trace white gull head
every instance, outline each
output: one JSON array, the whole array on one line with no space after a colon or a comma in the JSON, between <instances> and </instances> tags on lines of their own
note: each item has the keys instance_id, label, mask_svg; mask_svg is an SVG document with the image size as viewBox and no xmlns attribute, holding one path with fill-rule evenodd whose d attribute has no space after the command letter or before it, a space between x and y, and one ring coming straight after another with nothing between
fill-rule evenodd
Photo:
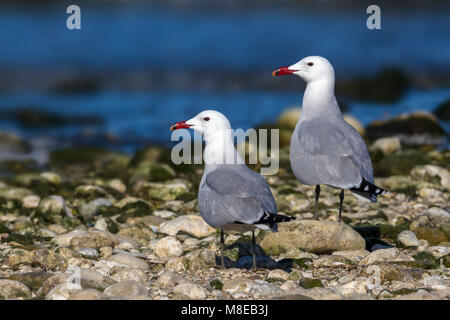
<instances>
[{"instance_id":1,"label":"white gull head","mask_svg":"<svg viewBox=\"0 0 450 320\"><path fill-rule=\"evenodd\" d=\"M290 66L286 67L282 67L278 69L273 72L273 76L279 76L287 74L294 74L300 77L305 81L309 83L316 80L332 80L334 83L334 70L330 62L325 58L318 56L309 56L302 59L296 63Z\"/></svg>"},{"instance_id":2,"label":"white gull head","mask_svg":"<svg viewBox=\"0 0 450 320\"><path fill-rule=\"evenodd\" d=\"M206 164L242 164L244 161L234 147L233 134L229 120L220 112L213 110L205 110L189 120L178 122L171 127L171 130L184 129L192 129L203 134L203 137L206 143L204 158Z\"/></svg>"}]
</instances>

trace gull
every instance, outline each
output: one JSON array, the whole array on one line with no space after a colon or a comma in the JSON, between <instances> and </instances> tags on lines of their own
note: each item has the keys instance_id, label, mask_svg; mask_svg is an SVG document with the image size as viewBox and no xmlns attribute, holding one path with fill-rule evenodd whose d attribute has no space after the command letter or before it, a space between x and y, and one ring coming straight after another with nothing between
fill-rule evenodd
<instances>
[{"instance_id":1,"label":"gull","mask_svg":"<svg viewBox=\"0 0 450 320\"><path fill-rule=\"evenodd\" d=\"M315 186L315 202L314 219L318 219L318 203L320 192L320 185L326 185L341 189L340 195L339 220L340 224L345 190L350 190L358 199L377 203L377 195L386 195L387 191L375 185L372 165L366 145L358 132L344 120L334 94L335 74L331 63L325 58L318 56L309 56L290 66L277 69L271 75L278 76L289 74L297 75L307 83L302 104L302 113L291 138L290 147L290 160L292 169L296 177L302 184Z\"/></svg>"},{"instance_id":2,"label":"gull","mask_svg":"<svg viewBox=\"0 0 450 320\"><path fill-rule=\"evenodd\" d=\"M235 148L230 122L222 113L212 110L205 110L189 120L178 122L172 126L171 130L189 128L201 133L205 141L205 148L203 156L205 164L204 172L199 187L198 200L199 210L202 217L212 228L220 228L221 260L221 266L224 267L224 230L237 230L241 231L252 230L253 260L253 269L256 269L256 244L254 231L255 227L265 230L278 231L277 223L291 220L289 216L278 215L275 201L266 180L258 173L248 168L244 161Z\"/></svg>"}]
</instances>

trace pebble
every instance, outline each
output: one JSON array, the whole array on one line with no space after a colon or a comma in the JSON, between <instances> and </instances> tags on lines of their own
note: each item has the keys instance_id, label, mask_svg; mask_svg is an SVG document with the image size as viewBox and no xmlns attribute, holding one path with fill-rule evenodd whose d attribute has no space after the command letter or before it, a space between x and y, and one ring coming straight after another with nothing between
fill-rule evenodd
<instances>
[{"instance_id":1,"label":"pebble","mask_svg":"<svg viewBox=\"0 0 450 320\"><path fill-rule=\"evenodd\" d=\"M156 243L155 248L154 250L157 256L162 257L177 257L181 256L183 252L183 248L180 242L176 238L169 236L161 239Z\"/></svg>"}]
</instances>

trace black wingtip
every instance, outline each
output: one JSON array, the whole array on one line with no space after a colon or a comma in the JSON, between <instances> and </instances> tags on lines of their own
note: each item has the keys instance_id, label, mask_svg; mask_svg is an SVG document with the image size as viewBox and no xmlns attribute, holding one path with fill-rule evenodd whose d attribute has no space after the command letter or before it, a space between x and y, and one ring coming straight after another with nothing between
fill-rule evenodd
<instances>
[{"instance_id":1,"label":"black wingtip","mask_svg":"<svg viewBox=\"0 0 450 320\"><path fill-rule=\"evenodd\" d=\"M274 232L278 232L278 227L277 223L282 222L287 222L293 220L293 217L265 212L264 213L260 220L254 224L264 224L268 225L270 229Z\"/></svg>"},{"instance_id":2,"label":"black wingtip","mask_svg":"<svg viewBox=\"0 0 450 320\"><path fill-rule=\"evenodd\" d=\"M359 186L350 189L350 192L351 191L369 200L373 203L377 203L377 196L380 195L384 195L388 193L388 191L379 187L364 179L363 178Z\"/></svg>"}]
</instances>

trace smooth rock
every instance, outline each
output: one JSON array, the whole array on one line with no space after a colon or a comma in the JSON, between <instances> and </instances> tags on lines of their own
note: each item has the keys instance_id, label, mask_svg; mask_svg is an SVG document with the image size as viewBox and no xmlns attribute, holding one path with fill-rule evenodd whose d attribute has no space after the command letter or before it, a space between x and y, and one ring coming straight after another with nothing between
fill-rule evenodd
<instances>
[{"instance_id":1,"label":"smooth rock","mask_svg":"<svg viewBox=\"0 0 450 320\"><path fill-rule=\"evenodd\" d=\"M289 276L289 273L283 270L279 269L275 269L270 271L267 276L268 279L275 279L288 280Z\"/></svg>"},{"instance_id":2,"label":"smooth rock","mask_svg":"<svg viewBox=\"0 0 450 320\"><path fill-rule=\"evenodd\" d=\"M131 280L125 280L112 285L105 289L104 294L111 297L118 298L130 298L138 296L147 296L148 292L147 288L141 283L137 281Z\"/></svg>"},{"instance_id":3,"label":"smooth rock","mask_svg":"<svg viewBox=\"0 0 450 320\"><path fill-rule=\"evenodd\" d=\"M194 283L188 282L182 282L173 288L174 293L187 297L188 299L199 300L205 299L207 296L207 291L202 287L201 286Z\"/></svg>"},{"instance_id":4,"label":"smooth rock","mask_svg":"<svg viewBox=\"0 0 450 320\"><path fill-rule=\"evenodd\" d=\"M253 297L257 299L266 297L274 295L282 294L283 290L276 286L270 283L260 280L255 280L251 285L249 290L249 294L253 296Z\"/></svg>"},{"instance_id":5,"label":"smooth rock","mask_svg":"<svg viewBox=\"0 0 450 320\"><path fill-rule=\"evenodd\" d=\"M296 220L279 224L278 232L268 232L264 233L261 240L258 234L259 245L269 254L276 255L285 252L293 248L297 248L304 249L311 252L321 254L326 253L330 253L334 251L351 250L360 250L365 249L365 241L360 235L349 226L344 223L340 224L336 222L311 220Z\"/></svg>"},{"instance_id":6,"label":"smooth rock","mask_svg":"<svg viewBox=\"0 0 450 320\"><path fill-rule=\"evenodd\" d=\"M41 199L40 198L39 196L35 195L31 195L24 197L22 200L22 207L25 209L34 209L38 207Z\"/></svg>"},{"instance_id":7,"label":"smooth rock","mask_svg":"<svg viewBox=\"0 0 450 320\"><path fill-rule=\"evenodd\" d=\"M397 240L402 246L407 247L417 247L419 246L419 242L416 236L412 231L405 230L403 231L397 235Z\"/></svg>"},{"instance_id":8,"label":"smooth rock","mask_svg":"<svg viewBox=\"0 0 450 320\"><path fill-rule=\"evenodd\" d=\"M384 137L386 138L381 138L376 140L373 144L372 147L373 149L381 151L384 155L389 155L401 149L401 143L399 138L397 137Z\"/></svg>"},{"instance_id":9,"label":"smooth rock","mask_svg":"<svg viewBox=\"0 0 450 320\"><path fill-rule=\"evenodd\" d=\"M211 227L204 221L202 217L194 215L183 215L166 222L162 223L159 227L159 231L168 235L175 236L178 232L182 231L196 237L200 238L205 237L215 232L215 230Z\"/></svg>"},{"instance_id":10,"label":"smooth rock","mask_svg":"<svg viewBox=\"0 0 450 320\"><path fill-rule=\"evenodd\" d=\"M74 249L88 248L92 248L99 249L106 246L113 247L119 244L120 240L114 235L106 231L95 230L89 231L79 233L73 236L70 241L70 246Z\"/></svg>"},{"instance_id":11,"label":"smooth rock","mask_svg":"<svg viewBox=\"0 0 450 320\"><path fill-rule=\"evenodd\" d=\"M181 256L183 252L183 248L181 243L176 238L169 236L161 239L156 243L154 251L159 257L179 257Z\"/></svg>"},{"instance_id":12,"label":"smooth rock","mask_svg":"<svg viewBox=\"0 0 450 320\"><path fill-rule=\"evenodd\" d=\"M148 277L145 273L145 272L139 269L134 269L122 268L122 269L116 272L112 275L112 278L118 282L120 282L126 280L132 280L140 282L144 284L145 284L148 279Z\"/></svg>"},{"instance_id":13,"label":"smooth rock","mask_svg":"<svg viewBox=\"0 0 450 320\"><path fill-rule=\"evenodd\" d=\"M111 256L109 260L128 266L130 268L146 271L150 270L149 264L147 262L132 255L124 252L121 252Z\"/></svg>"},{"instance_id":14,"label":"smooth rock","mask_svg":"<svg viewBox=\"0 0 450 320\"><path fill-rule=\"evenodd\" d=\"M59 284L50 290L46 296L46 299L51 300L67 300L73 294L81 290L82 288L81 286L70 282L67 282Z\"/></svg>"},{"instance_id":15,"label":"smooth rock","mask_svg":"<svg viewBox=\"0 0 450 320\"><path fill-rule=\"evenodd\" d=\"M362 260L360 261L360 265L371 264L386 262L408 262L415 261L413 258L401 252L396 248L391 248L387 249L383 249L377 250L371 253Z\"/></svg>"}]
</instances>

